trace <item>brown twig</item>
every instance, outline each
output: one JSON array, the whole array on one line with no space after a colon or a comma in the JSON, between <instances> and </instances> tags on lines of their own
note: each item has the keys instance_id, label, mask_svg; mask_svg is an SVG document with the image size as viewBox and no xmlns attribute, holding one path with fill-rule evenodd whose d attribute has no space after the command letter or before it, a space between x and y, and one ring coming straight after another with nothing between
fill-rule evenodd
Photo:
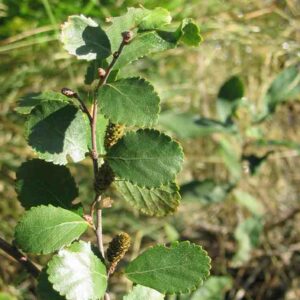
<instances>
[{"instance_id":1,"label":"brown twig","mask_svg":"<svg viewBox=\"0 0 300 300\"><path fill-rule=\"evenodd\" d=\"M36 278L39 276L40 272L40 271L37 266L36 266L23 254L15 247L11 245L4 240L0 237L0 249L1 249L17 261L32 275Z\"/></svg>"}]
</instances>

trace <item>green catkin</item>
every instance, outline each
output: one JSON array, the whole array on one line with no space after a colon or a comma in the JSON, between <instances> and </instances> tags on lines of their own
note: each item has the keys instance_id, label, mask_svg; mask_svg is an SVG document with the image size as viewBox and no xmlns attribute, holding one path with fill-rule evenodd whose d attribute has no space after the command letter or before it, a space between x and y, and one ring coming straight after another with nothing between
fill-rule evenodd
<instances>
[{"instance_id":1,"label":"green catkin","mask_svg":"<svg viewBox=\"0 0 300 300\"><path fill-rule=\"evenodd\" d=\"M111 242L109 244L107 251L107 258L110 263L109 271L109 275L113 273L116 267L119 262L124 256L128 250L130 246L131 240L130 236L127 233L123 232L113 238Z\"/></svg>"},{"instance_id":2,"label":"green catkin","mask_svg":"<svg viewBox=\"0 0 300 300\"><path fill-rule=\"evenodd\" d=\"M106 131L105 142L105 148L108 149L112 146L123 136L125 127L124 125L109 123L109 124Z\"/></svg>"}]
</instances>

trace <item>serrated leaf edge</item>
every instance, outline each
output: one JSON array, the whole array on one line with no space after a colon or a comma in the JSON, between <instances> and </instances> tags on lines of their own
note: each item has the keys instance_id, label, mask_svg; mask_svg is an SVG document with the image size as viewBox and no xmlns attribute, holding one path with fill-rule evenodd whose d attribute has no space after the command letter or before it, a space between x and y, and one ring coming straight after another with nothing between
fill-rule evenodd
<instances>
[{"instance_id":1,"label":"serrated leaf edge","mask_svg":"<svg viewBox=\"0 0 300 300\"><path fill-rule=\"evenodd\" d=\"M57 102L62 103L66 103L66 105L69 105L74 106L80 113L80 109L75 105L71 102L67 102L54 100L46 100L48 101L44 101L37 105L31 110L30 114L28 114L27 119L25 123L25 138L27 143L33 152L36 156L35 158L43 160L47 162L50 162L56 165L64 165L64 166L68 164L68 161L67 156L64 156L64 159L58 159L54 160L50 158L45 157L44 154L46 153L42 153L37 150L29 143L29 137L30 133L29 126L31 116L37 108L38 107L47 103L52 103ZM85 122L85 114L81 113L84 120ZM73 162L80 162L78 161L74 161L72 157L71 157ZM80 161L84 159L84 158L80 160Z\"/></svg>"},{"instance_id":2,"label":"serrated leaf edge","mask_svg":"<svg viewBox=\"0 0 300 300\"><path fill-rule=\"evenodd\" d=\"M62 165L54 164L52 161L50 162L43 159L36 158L32 158L22 163L18 168L16 172L15 184L14 188L17 195L17 198L22 207L27 211L26 207L23 204L20 198L20 191L19 187L18 180L20 180L19 176L19 171L22 166L26 163L36 160L46 161L47 163L51 163L55 166L64 167L68 170L69 174L73 180L76 191L77 196L71 201L74 201L79 195L79 189L76 183L74 178L71 173L69 169L66 165ZM56 206L51 204L48 204L55 207L59 207L64 209L69 210L68 208L60 206ZM32 206L31 208L40 206L44 206L43 205L37 205L39 206ZM44 205L45 206L47 206L48 205ZM72 208L71 206L70 208Z\"/></svg>"},{"instance_id":3,"label":"serrated leaf edge","mask_svg":"<svg viewBox=\"0 0 300 300\"><path fill-rule=\"evenodd\" d=\"M74 240L72 243L67 246L66 246L59 250L57 254L50 259L47 264L47 268L46 273L47 273L49 282L51 283L54 290L59 293L60 296L64 297L68 300L74 300L66 295L62 294L61 293L57 288L57 284L55 284L50 280L51 276L52 275L48 273L49 268L49 264L50 264L53 258L58 257L59 257L59 252L62 250L68 250L67 248L71 246L74 242ZM91 250L91 254L95 256L95 257L101 261L93 252L91 248L91 244L92 243L79 240L77 243L85 245L89 245L89 246ZM100 274L101 276L106 278L107 280L108 278L107 274L105 277L104 275Z\"/></svg>"},{"instance_id":4,"label":"serrated leaf edge","mask_svg":"<svg viewBox=\"0 0 300 300\"><path fill-rule=\"evenodd\" d=\"M170 250L175 249L177 248L179 244L184 245L190 246L194 248L198 248L204 254L207 259L207 264L208 270L204 276L203 278L199 278L198 282L193 286L190 288L184 289L179 292L157 291L163 294L173 295L176 294L187 294L192 292L199 288L210 275L211 265L211 259L208 254L206 250L204 250L202 246L196 244L189 241L175 241L174 243L173 241L169 247L164 244L159 244L152 246L148 248L142 253L139 255L143 255L146 251L150 251L157 248L162 248ZM125 269L124 275L128 274ZM156 288L150 287L154 290Z\"/></svg>"},{"instance_id":5,"label":"serrated leaf edge","mask_svg":"<svg viewBox=\"0 0 300 300\"><path fill-rule=\"evenodd\" d=\"M52 207L58 209L62 209L70 212L76 215L82 219L82 223L87 223L87 229L89 225L87 221L86 221L80 216L74 212L70 210L59 207L55 207L55 206L48 204L50 205L41 205L32 207L23 214L21 218L17 223L14 233L14 239L17 240L17 233L16 229L22 222L25 215L31 213L29 212L38 208L45 207ZM61 248L57 250L52 250L49 252L50 251L28 252L26 249L22 248L17 242L17 245L20 249L26 253L31 253L36 255L40 255L49 254L60 250L71 245L73 242L77 240L78 239L75 239L69 243L65 245Z\"/></svg>"},{"instance_id":6,"label":"serrated leaf edge","mask_svg":"<svg viewBox=\"0 0 300 300\"><path fill-rule=\"evenodd\" d=\"M143 122L139 123L135 123L129 122L130 123L121 122L119 118L112 118L104 112L103 113L103 109L100 104L100 108L101 112L104 116L104 117L110 120L114 123L129 126L137 126L141 128L150 128L156 125L158 121L159 115L161 110L160 103L160 98L157 91L155 89L151 82L140 76L133 76L135 77L121 78L113 82L105 84L105 86L109 86L112 85L117 82L128 80L137 80L147 84L151 91L155 96L157 100L157 102L155 105L159 106L155 116L155 119L150 123ZM102 103L101 100L100 98L100 103Z\"/></svg>"},{"instance_id":7,"label":"serrated leaf edge","mask_svg":"<svg viewBox=\"0 0 300 300\"><path fill-rule=\"evenodd\" d=\"M176 181L176 176L182 169L182 164L184 160L184 153L182 145L176 140L172 138L168 135L156 129L148 128L143 128L135 131L129 131L114 145L113 145L111 149L117 145L122 139L129 135L132 135L142 131L150 131L154 132L158 134L157 137L162 136L166 137L167 138L166 142L171 143L173 142L177 144L182 158L180 161L181 164L179 170L178 168L177 172L172 179L167 181L161 182L159 186L150 186L137 184L137 183L131 180L126 178L122 178L118 176L121 180L129 181L129 182L142 188L153 189L161 188L162 187L168 184L168 183ZM106 158L109 159L109 155L106 155Z\"/></svg>"}]
</instances>

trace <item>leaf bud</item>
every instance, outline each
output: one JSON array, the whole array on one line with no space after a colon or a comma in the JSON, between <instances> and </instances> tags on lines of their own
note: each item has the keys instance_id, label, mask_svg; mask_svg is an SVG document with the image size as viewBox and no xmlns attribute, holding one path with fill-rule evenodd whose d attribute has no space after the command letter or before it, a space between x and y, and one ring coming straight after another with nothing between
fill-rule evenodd
<instances>
[{"instance_id":1,"label":"leaf bud","mask_svg":"<svg viewBox=\"0 0 300 300\"><path fill-rule=\"evenodd\" d=\"M72 90L68 88L62 88L61 91L62 94L66 96L71 98L76 96L77 95L76 92L75 92Z\"/></svg>"},{"instance_id":2,"label":"leaf bud","mask_svg":"<svg viewBox=\"0 0 300 300\"><path fill-rule=\"evenodd\" d=\"M98 75L101 79L102 78L106 75L106 71L102 68L98 68Z\"/></svg>"},{"instance_id":3,"label":"leaf bud","mask_svg":"<svg viewBox=\"0 0 300 300\"><path fill-rule=\"evenodd\" d=\"M124 31L126 32L122 32L123 41L125 44L129 44L131 41L133 37L133 35L132 31Z\"/></svg>"}]
</instances>

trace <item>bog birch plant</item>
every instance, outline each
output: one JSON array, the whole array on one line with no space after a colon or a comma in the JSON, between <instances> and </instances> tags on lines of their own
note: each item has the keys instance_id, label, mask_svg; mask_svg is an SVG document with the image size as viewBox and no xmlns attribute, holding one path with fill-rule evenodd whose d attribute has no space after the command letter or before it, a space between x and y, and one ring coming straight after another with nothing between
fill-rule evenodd
<instances>
[{"instance_id":1,"label":"bog birch plant","mask_svg":"<svg viewBox=\"0 0 300 300\"><path fill-rule=\"evenodd\" d=\"M180 198L176 177L182 166L183 152L180 144L167 135L154 129L160 110L160 99L151 83L141 77L119 78L118 71L129 63L148 55L174 48L180 43L197 47L201 41L199 28L192 19L184 19L176 28L171 22L170 13L164 9L129 8L125 15L112 18L101 28L93 19L80 15L71 16L61 27L61 40L65 49L72 55L89 62L84 83L90 84L93 90L92 104L72 88L62 88L60 92L48 91L26 97L20 102L17 111L27 116L26 129L27 140L37 157L22 164L16 174L16 189L19 200L26 211L15 228L15 246L2 242L10 254L20 261L28 271L38 278L38 297L43 300L64 299L75 300L110 299L108 283L130 246L130 236L124 232L119 233L108 245L103 245L102 232L102 211L106 208L104 217L108 216L111 202L104 194L112 184L128 202L144 214L162 217L176 211ZM146 250L122 269L123 274L134 283L133 290L122 299L164 299L165 295L189 293L197 288L209 275L210 259L202 247L185 240L168 245L156 245ZM82 204L73 205L73 201L78 195L78 188L67 166L70 161L77 163L87 157L91 158L93 166L94 198L90 202L89 212L83 209ZM26 257L24 253L39 255L52 254L48 264L41 270ZM89 242L79 239L89 229L96 233L98 250Z\"/></svg>"}]
</instances>

